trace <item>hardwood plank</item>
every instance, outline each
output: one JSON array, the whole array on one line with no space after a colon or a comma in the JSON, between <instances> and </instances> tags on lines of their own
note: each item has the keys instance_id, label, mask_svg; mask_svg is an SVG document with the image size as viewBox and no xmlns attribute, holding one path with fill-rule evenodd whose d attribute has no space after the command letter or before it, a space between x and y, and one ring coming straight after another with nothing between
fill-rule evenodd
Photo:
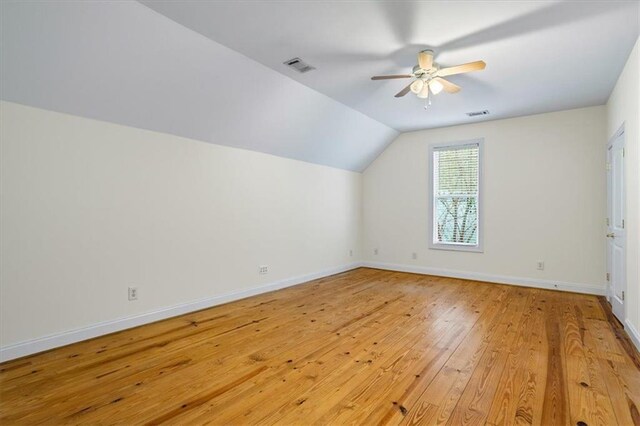
<instances>
[{"instance_id":1,"label":"hardwood plank","mask_svg":"<svg viewBox=\"0 0 640 426\"><path fill-rule=\"evenodd\" d=\"M536 334L542 325L544 320L539 301L540 292L532 292L527 310L520 321L515 342L508 350L507 360L487 417L487 424L493 425L514 423L518 420L531 423L533 419L532 405L526 401L532 396L536 394L535 382L531 382L531 377L524 377L527 373L526 369L532 358L539 362L538 349L541 336Z\"/></svg>"},{"instance_id":2,"label":"hardwood plank","mask_svg":"<svg viewBox=\"0 0 640 426\"><path fill-rule=\"evenodd\" d=\"M601 310L604 314L605 319L607 320L610 328L618 343L626 353L628 357L632 360L636 367L640 369L640 355L633 345L629 338L624 331L624 327L620 323L613 314L604 296L597 298L602 308Z\"/></svg>"},{"instance_id":3,"label":"hardwood plank","mask_svg":"<svg viewBox=\"0 0 640 426\"><path fill-rule=\"evenodd\" d=\"M547 368L545 390L545 395L542 410L542 424L568 424L570 420L569 411L567 406L568 402L568 397L565 368L566 364L565 355L563 349L566 343L562 341L561 325L559 320L561 315L560 308L554 302L555 297L549 297L545 318L545 332L547 339Z\"/></svg>"},{"instance_id":4,"label":"hardwood plank","mask_svg":"<svg viewBox=\"0 0 640 426\"><path fill-rule=\"evenodd\" d=\"M0 365L0 423L5 424L326 424L580 424L640 424L640 357L603 299L593 296L362 268L355 270L30 356Z\"/></svg>"},{"instance_id":5,"label":"hardwood plank","mask_svg":"<svg viewBox=\"0 0 640 426\"><path fill-rule=\"evenodd\" d=\"M407 334L415 330L419 323L411 319L411 315L417 315L410 304L406 303L402 311L391 315L381 325L379 321L373 321L372 329L358 328L348 335L353 339L344 343L338 348L331 347L321 355L313 353L306 357L306 361L296 372L312 379L296 384L297 399L293 400L285 393L277 393L278 397L272 397L265 401L265 395L239 395L228 403L237 408L243 422L260 421L260 423L269 423L268 419L260 418L261 414L247 409L245 402L247 398L253 398L273 408L273 412L268 417L277 417L290 406L295 409L306 409L322 396L322 401L326 401L326 396L322 394L324 388L335 386L343 386L345 382L354 380L380 361L388 353L384 350L372 348L381 348L394 347L389 342L400 342L408 339ZM284 386L291 388L291 384L276 380L268 387L272 389ZM455 297L450 288L445 288L447 298ZM330 357L341 358L340 362L337 367L332 364L334 360ZM304 395L311 392L315 395L310 398ZM363 332L367 340L362 340L360 336ZM353 364L345 362L345 355ZM288 382L295 377L284 377ZM228 409L230 405L224 405Z\"/></svg>"},{"instance_id":6,"label":"hardwood plank","mask_svg":"<svg viewBox=\"0 0 640 426\"><path fill-rule=\"evenodd\" d=\"M567 376L566 378L571 420L572 424L585 423L589 425L599 424L606 425L616 423L616 419L606 386L602 377L595 353L590 346L589 330L585 327L582 310L573 303L565 300L559 303L563 311L561 322L563 326L565 355Z\"/></svg>"},{"instance_id":7,"label":"hardwood plank","mask_svg":"<svg viewBox=\"0 0 640 426\"><path fill-rule=\"evenodd\" d=\"M514 343L517 339L522 329L522 324L526 324L529 317L527 308L534 293L516 290L516 303L512 306L508 313L501 318L501 322L483 356L472 374L468 383L460 397L452 414L446 424L454 424L485 423L496 392L509 354L504 348L512 348L514 353L519 349Z\"/></svg>"},{"instance_id":8,"label":"hardwood plank","mask_svg":"<svg viewBox=\"0 0 640 426\"><path fill-rule=\"evenodd\" d=\"M605 360L600 359L599 362L603 375L618 424L623 425L640 425L640 380L637 376L635 368Z\"/></svg>"},{"instance_id":9,"label":"hardwood plank","mask_svg":"<svg viewBox=\"0 0 640 426\"><path fill-rule=\"evenodd\" d=\"M501 331L505 331L511 320L510 311L515 305L522 306L522 300L508 297L513 288L501 287L499 296L493 300L494 306L474 324L464 340L453 352L442 368L431 376L426 389L419 389L419 394L411 393L403 396L400 400L403 406L408 408L406 412L394 410L383 421L393 423L397 422L408 423L442 424L447 422L456 407L476 368L494 339ZM430 405L432 409L428 411L423 410L423 405ZM400 416L407 416L403 421ZM418 412L423 412L419 417Z\"/></svg>"},{"instance_id":10,"label":"hardwood plank","mask_svg":"<svg viewBox=\"0 0 640 426\"><path fill-rule=\"evenodd\" d=\"M374 400L380 401L386 399L391 407L396 399L396 394L419 382L422 377L428 374L427 370L447 360L447 353L452 351L465 336L470 326L462 322L460 316L467 312L466 306L474 302L474 299L465 297L466 292L456 293L458 300L457 304L452 300L453 307L435 318L431 324L420 328L420 333L410 339L405 339L406 343L390 356L378 363L379 367L356 383L351 384L340 389L329 388L326 397L314 407L308 407L304 410L297 410L282 419L282 423L291 422L301 422L305 419L316 421L319 414L324 413L318 420L322 423L340 424L346 421L369 424L378 422L380 417L384 416L387 410L383 405L370 403ZM476 318L466 317L467 321L474 323Z\"/></svg>"}]
</instances>

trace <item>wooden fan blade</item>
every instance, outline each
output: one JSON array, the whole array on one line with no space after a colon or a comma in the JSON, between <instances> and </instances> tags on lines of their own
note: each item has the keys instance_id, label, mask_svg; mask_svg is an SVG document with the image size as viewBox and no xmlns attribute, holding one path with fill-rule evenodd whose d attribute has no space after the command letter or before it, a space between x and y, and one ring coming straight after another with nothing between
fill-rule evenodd
<instances>
[{"instance_id":1,"label":"wooden fan blade","mask_svg":"<svg viewBox=\"0 0 640 426\"><path fill-rule=\"evenodd\" d=\"M485 69L486 65L484 61L477 61L469 63L460 65L452 67L441 69L437 71L436 75L442 77L457 74L470 72Z\"/></svg>"},{"instance_id":2,"label":"wooden fan blade","mask_svg":"<svg viewBox=\"0 0 640 426\"><path fill-rule=\"evenodd\" d=\"M420 68L425 69L427 70L432 68L433 64L433 52L431 51L425 50L427 51L422 51L418 53L418 63Z\"/></svg>"},{"instance_id":3,"label":"wooden fan blade","mask_svg":"<svg viewBox=\"0 0 640 426\"><path fill-rule=\"evenodd\" d=\"M432 80L438 82L443 85L443 90L444 90L449 93L456 93L460 91L461 87L442 78L438 77L437 77Z\"/></svg>"},{"instance_id":4,"label":"wooden fan blade","mask_svg":"<svg viewBox=\"0 0 640 426\"><path fill-rule=\"evenodd\" d=\"M384 75L382 76L375 76L371 77L371 80L379 80L394 79L411 78L414 76L410 75Z\"/></svg>"},{"instance_id":5,"label":"wooden fan blade","mask_svg":"<svg viewBox=\"0 0 640 426\"><path fill-rule=\"evenodd\" d=\"M396 98L399 98L405 96L410 90L411 84L414 82L412 82L395 95Z\"/></svg>"}]
</instances>

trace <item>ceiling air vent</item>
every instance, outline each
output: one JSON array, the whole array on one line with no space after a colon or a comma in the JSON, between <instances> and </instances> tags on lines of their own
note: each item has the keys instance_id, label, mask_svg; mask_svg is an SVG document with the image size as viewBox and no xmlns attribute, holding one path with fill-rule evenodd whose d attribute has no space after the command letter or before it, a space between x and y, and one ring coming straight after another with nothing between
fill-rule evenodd
<instances>
[{"instance_id":1,"label":"ceiling air vent","mask_svg":"<svg viewBox=\"0 0 640 426\"><path fill-rule=\"evenodd\" d=\"M489 115L489 111L487 110L484 110L482 111L469 112L465 114L469 116L469 117L473 117L480 116Z\"/></svg>"},{"instance_id":2,"label":"ceiling air vent","mask_svg":"<svg viewBox=\"0 0 640 426\"><path fill-rule=\"evenodd\" d=\"M283 63L286 65L300 73L305 73L307 72L315 69L316 68L306 63L299 58L297 57L286 61Z\"/></svg>"}]
</instances>

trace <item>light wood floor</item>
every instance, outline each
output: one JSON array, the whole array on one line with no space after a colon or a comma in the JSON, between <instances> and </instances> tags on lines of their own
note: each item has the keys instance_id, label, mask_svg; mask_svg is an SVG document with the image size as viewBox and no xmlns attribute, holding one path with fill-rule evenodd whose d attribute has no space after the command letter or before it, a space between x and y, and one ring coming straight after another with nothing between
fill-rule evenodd
<instances>
[{"instance_id":1,"label":"light wood floor","mask_svg":"<svg viewBox=\"0 0 640 426\"><path fill-rule=\"evenodd\" d=\"M519 424L623 425L640 424L640 361L620 327L612 318L603 299L591 296L376 270L365 268L73 345L0 365L0 424L71 423L96 424L336 424Z\"/></svg>"}]
</instances>

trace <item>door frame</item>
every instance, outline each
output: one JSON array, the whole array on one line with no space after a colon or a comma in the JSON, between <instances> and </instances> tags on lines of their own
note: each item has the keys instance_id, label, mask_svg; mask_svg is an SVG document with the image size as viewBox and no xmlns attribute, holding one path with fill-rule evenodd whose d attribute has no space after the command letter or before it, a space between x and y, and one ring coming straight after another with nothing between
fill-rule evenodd
<instances>
[{"instance_id":1,"label":"door frame","mask_svg":"<svg viewBox=\"0 0 640 426\"><path fill-rule=\"evenodd\" d=\"M625 123L624 121L609 139L605 148L605 159L608 164L609 161L609 151L616 139L625 133ZM612 202L611 198L612 194L611 189L611 173L607 166L606 171L606 217L611 220L609 208ZM627 285L626 268L627 242L625 237L623 248L624 248L623 270L625 293ZM606 264L607 274L611 274L611 257L609 251L608 242L605 236L606 260ZM627 203L625 187L626 187L626 176L622 175L624 184L622 194L623 214L626 213ZM610 305L612 305L613 292L612 288L611 281L606 281L607 288L606 295ZM623 318L618 318L623 325L627 317L627 304L623 303ZM605 234L610 231L608 222L605 226ZM626 139L623 139L623 149L626 149ZM626 167L624 167L623 174L626 174Z\"/></svg>"}]
</instances>

